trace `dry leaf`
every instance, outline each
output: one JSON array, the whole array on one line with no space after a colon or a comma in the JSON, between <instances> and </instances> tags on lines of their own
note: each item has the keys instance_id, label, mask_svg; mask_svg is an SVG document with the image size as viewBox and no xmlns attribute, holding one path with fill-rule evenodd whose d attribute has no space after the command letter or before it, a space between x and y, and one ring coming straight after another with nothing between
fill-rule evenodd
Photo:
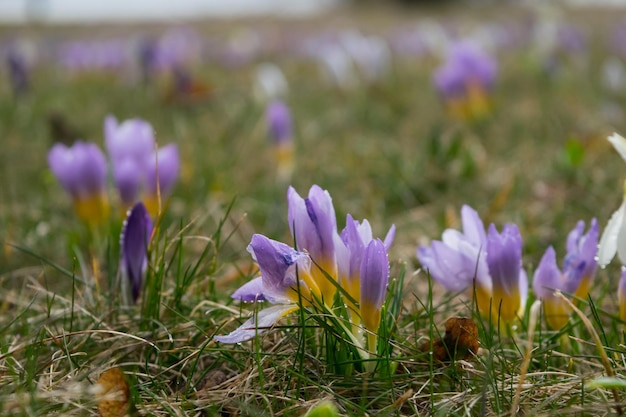
<instances>
[{"instance_id":1,"label":"dry leaf","mask_svg":"<svg viewBox=\"0 0 626 417\"><path fill-rule=\"evenodd\" d=\"M453 358L456 360L465 360L469 359L478 352L479 347L478 334L478 328L475 322L471 318L453 317L447 320L445 326L445 333L442 339L438 338L433 342L432 347L433 355L435 360L443 362L449 362ZM431 350L431 342L427 342L420 348L424 352Z\"/></svg>"},{"instance_id":2,"label":"dry leaf","mask_svg":"<svg viewBox=\"0 0 626 417\"><path fill-rule=\"evenodd\" d=\"M122 417L129 414L130 406L129 408L130 396L129 387L123 372L120 368L116 367L103 372L98 380L97 384L99 388L97 391L96 398L98 402L98 410L101 417Z\"/></svg>"}]
</instances>

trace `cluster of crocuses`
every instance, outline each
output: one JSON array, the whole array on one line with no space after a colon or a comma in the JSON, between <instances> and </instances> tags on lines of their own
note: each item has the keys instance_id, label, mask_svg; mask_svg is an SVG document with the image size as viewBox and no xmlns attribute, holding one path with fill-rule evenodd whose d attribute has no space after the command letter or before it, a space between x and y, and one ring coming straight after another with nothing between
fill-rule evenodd
<instances>
[{"instance_id":1,"label":"cluster of crocuses","mask_svg":"<svg viewBox=\"0 0 626 417\"><path fill-rule=\"evenodd\" d=\"M430 245L418 248L417 255L425 270L438 282L451 291L468 291L473 298L480 313L495 322L510 324L523 313L528 291L527 277L521 262L522 240L516 225L505 225L501 234L492 223L486 233L483 223L475 210L466 205L461 210L463 231L449 229L443 232L442 241L433 241ZM620 320L626 323L626 185L625 181L623 203L610 219L598 243L599 231L596 219L592 219L588 230L585 234L585 223L581 220L567 236L566 245L567 252L560 270L557 264L555 250L549 246L535 270L532 287L537 298L542 300L546 320L549 327L559 329L567 323L571 310L569 305L557 291L579 300L587 298L598 266L607 266L617 254L622 264L622 273L617 293ZM607 138L626 162L626 139L616 133Z\"/></svg>"},{"instance_id":2,"label":"cluster of crocuses","mask_svg":"<svg viewBox=\"0 0 626 417\"><path fill-rule=\"evenodd\" d=\"M454 291L468 291L481 315L495 324L510 325L523 314L528 294L528 277L522 266L522 238L516 225L507 223L499 233L494 223L486 230L477 212L467 205L462 207L461 214L463 231L448 229L443 233L442 241L433 241L430 245L418 248L417 256L426 272L434 279L448 289ZM547 323L552 329L558 329L566 323L571 312L566 302L555 294L555 289L585 299L597 268L596 255L599 232L597 222L593 219L586 234L584 221L580 221L567 237L567 254L564 259L562 270L558 267L554 249L549 246L534 273L533 288L536 297L542 299Z\"/></svg>"},{"instance_id":3,"label":"cluster of crocuses","mask_svg":"<svg viewBox=\"0 0 626 417\"><path fill-rule=\"evenodd\" d=\"M268 302L273 305L261 310L231 333L224 336L216 336L215 340L225 343L243 342L267 331L282 317L301 308L319 309L332 313L336 305L345 306L350 317L351 327L348 332L363 358L376 351L377 335L381 319L381 309L384 303L389 276L389 264L387 252L395 237L395 226L391 227L384 240L373 238L371 227L366 219L360 223L348 215L345 228L338 232L334 207L329 193L315 184L306 198L302 198L291 186L288 191L288 220L296 248L260 234L253 235L248 250L259 266L261 275L234 291L232 298L246 302Z\"/></svg>"},{"instance_id":4,"label":"cluster of crocuses","mask_svg":"<svg viewBox=\"0 0 626 417\"><path fill-rule=\"evenodd\" d=\"M149 123L140 119L130 119L119 124L113 116L108 116L104 123L105 144L108 152L113 180L118 193L122 214L139 201L143 201L152 216L158 215L160 202L170 193L178 178L180 166L180 160L177 145L169 144L157 149L153 129ZM61 143L56 143L48 153L48 161L51 170L66 191L72 197L77 215L88 224L95 225L103 222L108 218L110 210L106 184L107 180L108 165L105 155L97 145L78 140L71 147Z\"/></svg>"}]
</instances>

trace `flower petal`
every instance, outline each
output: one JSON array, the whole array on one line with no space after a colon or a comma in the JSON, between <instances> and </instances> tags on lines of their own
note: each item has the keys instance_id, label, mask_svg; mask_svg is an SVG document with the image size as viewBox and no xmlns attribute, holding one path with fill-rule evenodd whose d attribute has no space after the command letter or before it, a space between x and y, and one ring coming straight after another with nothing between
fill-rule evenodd
<instances>
[{"instance_id":1,"label":"flower petal","mask_svg":"<svg viewBox=\"0 0 626 417\"><path fill-rule=\"evenodd\" d=\"M553 298L553 294L554 290L560 290L562 282L561 276L561 272L558 267L556 261L556 254L554 249L551 245L546 251L534 273L533 284L533 290L536 296L543 299L548 298Z\"/></svg>"},{"instance_id":2,"label":"flower petal","mask_svg":"<svg viewBox=\"0 0 626 417\"><path fill-rule=\"evenodd\" d=\"M618 152L622 158L626 161L626 139L620 135L616 133L613 133L613 135L609 136L608 139L614 147Z\"/></svg>"},{"instance_id":3,"label":"flower petal","mask_svg":"<svg viewBox=\"0 0 626 417\"><path fill-rule=\"evenodd\" d=\"M242 286L234 292L231 296L231 298L244 302L265 301L265 298L263 292L263 282L262 277L257 277Z\"/></svg>"},{"instance_id":4,"label":"flower petal","mask_svg":"<svg viewBox=\"0 0 626 417\"><path fill-rule=\"evenodd\" d=\"M618 239L618 235L622 227L624 216L626 212L626 199L625 199L619 209L614 212L602 234L598 247L597 260L598 258L598 264L603 267L610 263L617 251Z\"/></svg>"},{"instance_id":5,"label":"flower petal","mask_svg":"<svg viewBox=\"0 0 626 417\"><path fill-rule=\"evenodd\" d=\"M290 313L297 310L299 307L293 304L288 304L284 305L276 305L259 311L258 314L252 317L245 322L238 328L229 334L224 336L215 336L214 339L219 342L229 344L238 343L250 340L257 336L269 331L273 325L277 323L281 318Z\"/></svg>"}]
</instances>

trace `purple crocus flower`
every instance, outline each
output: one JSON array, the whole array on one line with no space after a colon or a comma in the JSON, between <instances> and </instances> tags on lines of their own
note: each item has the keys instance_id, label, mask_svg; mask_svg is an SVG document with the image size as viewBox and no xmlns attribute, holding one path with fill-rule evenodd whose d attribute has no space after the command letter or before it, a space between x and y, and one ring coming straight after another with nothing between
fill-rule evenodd
<instances>
[{"instance_id":1,"label":"purple crocus flower","mask_svg":"<svg viewBox=\"0 0 626 417\"><path fill-rule=\"evenodd\" d=\"M487 234L482 221L475 210L465 204L461 211L463 231L448 229L443 232L442 241L433 241L430 246L420 246L417 251L417 257L422 265L435 280L451 291L468 291L475 296L478 308L482 315L491 318L495 323L499 318L505 323L511 323L523 309L527 296L528 280L521 264L521 256L522 240L517 227L513 225L505 225L501 234L497 231L494 225L490 226Z\"/></svg>"},{"instance_id":2,"label":"purple crocus flower","mask_svg":"<svg viewBox=\"0 0 626 417\"><path fill-rule=\"evenodd\" d=\"M105 190L107 167L104 155L96 144L77 141L71 147L58 143L53 146L48 154L49 167L62 186L71 196L74 202L75 209L79 217L86 222L93 225L104 221L108 216L109 208Z\"/></svg>"},{"instance_id":3,"label":"purple crocus flower","mask_svg":"<svg viewBox=\"0 0 626 417\"><path fill-rule=\"evenodd\" d=\"M150 216L143 203L139 202L129 211L123 226L120 245L121 247L121 260L120 267L124 278L130 285L131 292L133 303L136 303L141 290L143 278L148 265L148 253L149 243L151 238L153 226Z\"/></svg>"},{"instance_id":4,"label":"purple crocus flower","mask_svg":"<svg viewBox=\"0 0 626 417\"><path fill-rule=\"evenodd\" d=\"M516 225L506 224L500 234L494 225L490 224L487 236L487 249L486 258L492 285L491 294L485 294L477 290L477 302L480 310L486 311L487 306L491 306L491 319L499 318L505 323L511 323L523 309L527 296L528 282L526 274L522 268L521 258L522 252L522 238Z\"/></svg>"},{"instance_id":5,"label":"purple crocus flower","mask_svg":"<svg viewBox=\"0 0 626 417\"><path fill-rule=\"evenodd\" d=\"M341 241L336 243L336 248L339 278L339 282L342 288L360 305L361 299L361 295L363 283L363 278L361 274L362 265L366 250L370 243L374 241L371 227L367 219L361 222L354 220L349 213L346 218L346 226L342 231L340 235ZM392 225L387 234L383 243L386 253L389 249L395 237L395 225ZM351 314L352 323L358 324L362 315L355 314ZM349 310L357 311L357 306L348 301Z\"/></svg>"},{"instance_id":6,"label":"purple crocus flower","mask_svg":"<svg viewBox=\"0 0 626 417\"><path fill-rule=\"evenodd\" d=\"M308 197L302 199L292 186L288 189L288 217L290 229L298 250L308 252L313 261L312 273L315 280L319 285L324 303L330 306L333 302L337 287L329 279L337 280L337 262L335 248L335 242L338 238L335 213L334 207L329 193L318 186L314 185L310 188Z\"/></svg>"},{"instance_id":7,"label":"purple crocus flower","mask_svg":"<svg viewBox=\"0 0 626 417\"><path fill-rule=\"evenodd\" d=\"M587 296L589 289L597 268L597 263L595 259L599 232L596 220L593 219L588 232L584 234L584 222L580 221L574 229L569 233L567 241L567 254L564 260L562 272L557 265L555 252L552 246L548 248L535 272L533 282L533 289L536 297L542 299L547 323L551 328L556 330L565 325L571 312L569 306L561 299L554 296L554 291L557 290L583 298Z\"/></svg>"},{"instance_id":8,"label":"purple crocus flower","mask_svg":"<svg viewBox=\"0 0 626 417\"><path fill-rule=\"evenodd\" d=\"M389 265L387 253L387 249L384 243L379 239L375 239L370 241L363 253L360 268L360 314L363 325L368 331L368 344L369 350L375 350L376 346L377 334L379 329L381 317L381 309L385 299L386 292L389 276Z\"/></svg>"}]
</instances>

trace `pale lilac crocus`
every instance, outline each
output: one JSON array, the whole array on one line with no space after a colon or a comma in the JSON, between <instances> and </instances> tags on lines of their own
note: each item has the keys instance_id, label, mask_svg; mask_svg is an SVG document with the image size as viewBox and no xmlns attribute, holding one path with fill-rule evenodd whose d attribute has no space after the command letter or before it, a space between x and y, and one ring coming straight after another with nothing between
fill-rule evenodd
<instances>
[{"instance_id":1,"label":"pale lilac crocus","mask_svg":"<svg viewBox=\"0 0 626 417\"><path fill-rule=\"evenodd\" d=\"M317 185L313 185L310 189L307 198L302 198L293 187L289 187L288 194L288 219L290 229L298 250L308 252L313 262L311 272L314 280L319 287L323 302L328 306L332 306L336 292L337 272L337 261L335 249L335 243L338 238L335 211L330 194Z\"/></svg>"},{"instance_id":2,"label":"pale lilac crocus","mask_svg":"<svg viewBox=\"0 0 626 417\"><path fill-rule=\"evenodd\" d=\"M70 147L60 143L55 144L48 153L48 163L51 170L62 186L72 197L77 214L82 220L91 225L99 224L106 220L109 214L109 205L105 190L107 171L106 160L103 153L96 144L77 141Z\"/></svg>"},{"instance_id":3,"label":"pale lilac crocus","mask_svg":"<svg viewBox=\"0 0 626 417\"><path fill-rule=\"evenodd\" d=\"M121 256L120 267L124 284L129 283L131 295L133 303L136 303L140 293L144 275L148 265L148 250L152 233L153 225L150 216L143 203L139 202L129 211L123 225L120 244L121 250Z\"/></svg>"},{"instance_id":4,"label":"pale lilac crocus","mask_svg":"<svg viewBox=\"0 0 626 417\"><path fill-rule=\"evenodd\" d=\"M584 230L585 225L583 221L578 222L577 226L569 233L567 240L567 253L564 259L562 271L557 267L555 249L551 246L547 249L535 272L533 282L533 289L536 297L542 299L547 324L551 328L557 330L567 323L571 310L565 301L553 295L556 290L582 298L586 298L592 283L597 268L596 255L599 230L596 220L592 219L589 230L585 235Z\"/></svg>"},{"instance_id":5,"label":"pale lilac crocus","mask_svg":"<svg viewBox=\"0 0 626 417\"><path fill-rule=\"evenodd\" d=\"M107 116L104 123L105 142L111 161L113 176L123 207L127 208L142 200L150 213L154 216L158 214L160 197L169 195L178 178L180 167L180 159L177 146L172 143L157 150L153 127L147 122L140 119L129 119L119 124L114 116Z\"/></svg>"},{"instance_id":6,"label":"pale lilac crocus","mask_svg":"<svg viewBox=\"0 0 626 417\"><path fill-rule=\"evenodd\" d=\"M470 296L475 296L478 309L484 317L488 317L494 322L511 323L523 310L527 296L528 288L527 276L522 267L521 258L522 240L516 225L506 224L500 234L493 223L486 234L483 223L475 210L465 204L461 211L463 231L448 229L443 232L442 241L433 241L430 246L420 246L417 251L417 256L424 269L438 282L451 291L468 291Z\"/></svg>"}]
</instances>

